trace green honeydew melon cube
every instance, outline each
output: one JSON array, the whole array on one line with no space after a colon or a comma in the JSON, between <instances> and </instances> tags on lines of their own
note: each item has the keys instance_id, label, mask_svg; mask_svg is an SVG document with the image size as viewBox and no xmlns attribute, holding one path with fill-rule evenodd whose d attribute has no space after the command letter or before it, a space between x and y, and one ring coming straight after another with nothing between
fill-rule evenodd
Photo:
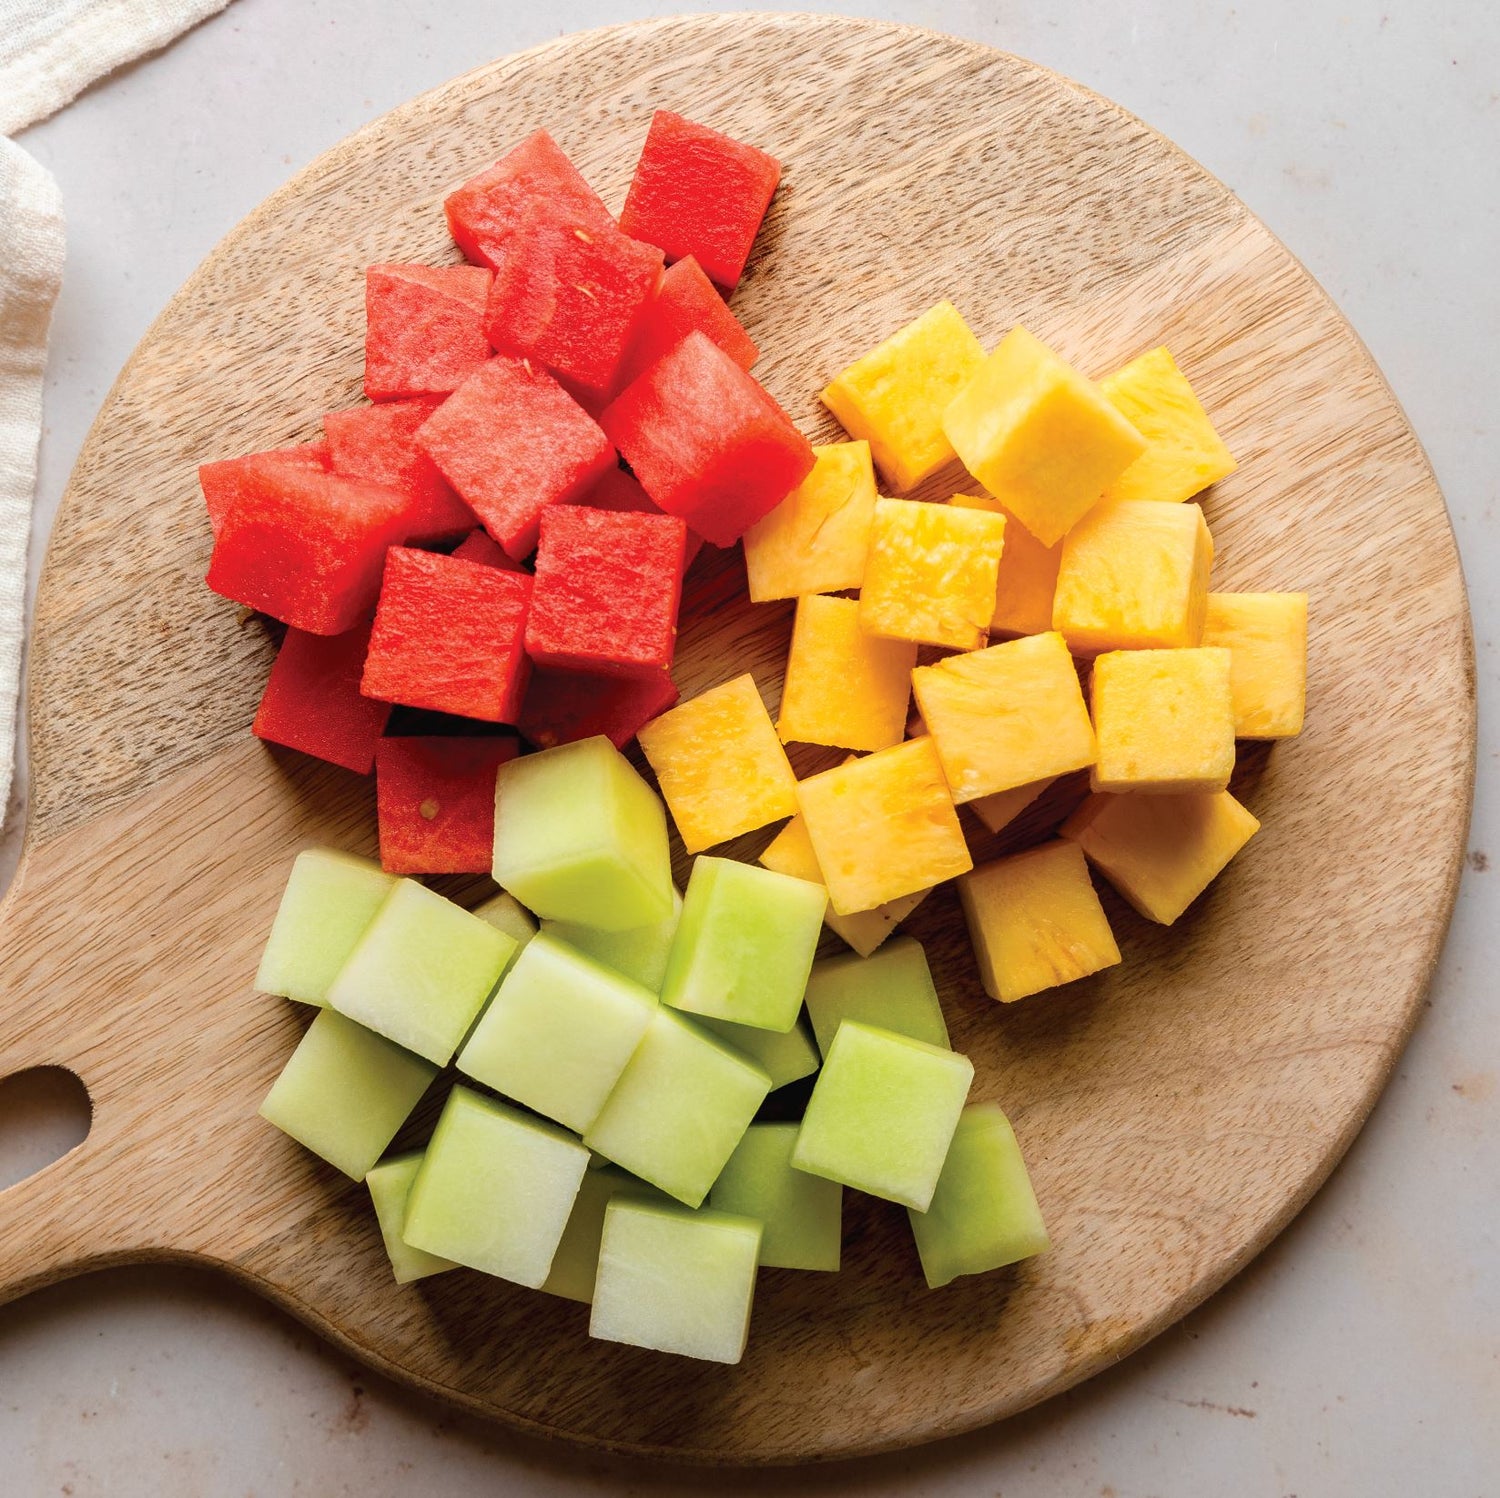
<instances>
[{"instance_id":1,"label":"green honeydew melon cube","mask_svg":"<svg viewBox=\"0 0 1500 1498\"><path fill-rule=\"evenodd\" d=\"M606 737L594 737L514 759L501 766L497 780L493 872L495 880L539 917L576 922L601 930L624 930L666 920L671 915L673 890L665 813L660 799Z\"/></svg>"},{"instance_id":2,"label":"green honeydew melon cube","mask_svg":"<svg viewBox=\"0 0 1500 1498\"><path fill-rule=\"evenodd\" d=\"M511 967L459 1055L458 1069L481 1083L582 1134L592 1125L645 1033L658 1004L657 995L544 931L531 940Z\"/></svg>"},{"instance_id":3,"label":"green honeydew melon cube","mask_svg":"<svg viewBox=\"0 0 1500 1498\"><path fill-rule=\"evenodd\" d=\"M473 908L472 914L509 936L516 942L516 950L509 959L511 963L538 930L537 920L511 895L503 890Z\"/></svg>"},{"instance_id":4,"label":"green honeydew melon cube","mask_svg":"<svg viewBox=\"0 0 1500 1498\"><path fill-rule=\"evenodd\" d=\"M374 1166L439 1070L330 1008L318 1013L260 1106L260 1116L353 1179L362 1180Z\"/></svg>"},{"instance_id":5,"label":"green honeydew melon cube","mask_svg":"<svg viewBox=\"0 0 1500 1498\"><path fill-rule=\"evenodd\" d=\"M587 1170L547 1279L541 1290L564 1298L587 1304L593 1300L606 1207L615 1197L623 1193L664 1204L670 1201L662 1192L626 1173L608 1165Z\"/></svg>"},{"instance_id":6,"label":"green honeydew melon cube","mask_svg":"<svg viewBox=\"0 0 1500 1498\"><path fill-rule=\"evenodd\" d=\"M769 1075L773 1091L814 1073L820 1065L820 1054L806 1025L801 1019L787 1032L777 1032L696 1015L696 1023L757 1064Z\"/></svg>"},{"instance_id":7,"label":"green honeydew melon cube","mask_svg":"<svg viewBox=\"0 0 1500 1498\"><path fill-rule=\"evenodd\" d=\"M255 980L256 990L316 1005L323 1005L328 988L397 880L369 860L323 848L303 850L295 860L272 925Z\"/></svg>"},{"instance_id":8,"label":"green honeydew melon cube","mask_svg":"<svg viewBox=\"0 0 1500 1498\"><path fill-rule=\"evenodd\" d=\"M754 1291L761 1230L759 1222L710 1210L688 1211L674 1204L660 1205L620 1195L607 1205L589 1330L592 1337L721 1363L738 1364L744 1352Z\"/></svg>"},{"instance_id":9,"label":"green honeydew melon cube","mask_svg":"<svg viewBox=\"0 0 1500 1498\"><path fill-rule=\"evenodd\" d=\"M793 1166L922 1212L927 1210L972 1080L973 1064L963 1055L846 1019L835 1035L809 1100L792 1157Z\"/></svg>"},{"instance_id":10,"label":"green honeydew melon cube","mask_svg":"<svg viewBox=\"0 0 1500 1498\"><path fill-rule=\"evenodd\" d=\"M843 1019L850 1019L946 1049L950 1047L949 1035L923 947L909 936L890 941L869 958L850 954L815 961L806 990L807 1009L821 1051L826 1054Z\"/></svg>"},{"instance_id":11,"label":"green honeydew melon cube","mask_svg":"<svg viewBox=\"0 0 1500 1498\"><path fill-rule=\"evenodd\" d=\"M385 1247L397 1284L406 1284L456 1267L452 1261L409 1246L403 1236L409 1190L423 1160L423 1151L418 1150L389 1158L375 1166L364 1178L372 1199Z\"/></svg>"},{"instance_id":12,"label":"green honeydew melon cube","mask_svg":"<svg viewBox=\"0 0 1500 1498\"><path fill-rule=\"evenodd\" d=\"M514 938L411 879L399 879L327 992L328 1005L429 1060L443 1066L450 1060L516 949Z\"/></svg>"},{"instance_id":13,"label":"green honeydew melon cube","mask_svg":"<svg viewBox=\"0 0 1500 1498\"><path fill-rule=\"evenodd\" d=\"M403 1237L410 1246L533 1289L545 1283L588 1165L588 1151L565 1131L460 1085L453 1086L410 1191Z\"/></svg>"},{"instance_id":14,"label":"green honeydew melon cube","mask_svg":"<svg viewBox=\"0 0 1500 1498\"><path fill-rule=\"evenodd\" d=\"M778 1032L788 1031L798 1018L828 899L823 886L731 859L700 855L693 866L661 990L662 1001L684 1011Z\"/></svg>"},{"instance_id":15,"label":"green honeydew melon cube","mask_svg":"<svg viewBox=\"0 0 1500 1498\"><path fill-rule=\"evenodd\" d=\"M592 957L597 961L649 989L653 994L659 993L666 970L667 960L682 908L682 897L674 887L672 891L672 911L665 920L621 931L602 931L578 922L548 921L543 923L543 930Z\"/></svg>"},{"instance_id":16,"label":"green honeydew melon cube","mask_svg":"<svg viewBox=\"0 0 1500 1498\"><path fill-rule=\"evenodd\" d=\"M790 1163L798 1132L797 1123L752 1123L710 1192L709 1205L716 1210L760 1221L763 1227L759 1262L766 1267L835 1271L840 1267L842 1187L836 1182L794 1169Z\"/></svg>"},{"instance_id":17,"label":"green honeydew melon cube","mask_svg":"<svg viewBox=\"0 0 1500 1498\"><path fill-rule=\"evenodd\" d=\"M926 1282L931 1289L942 1287L958 1277L999 1268L1047 1251L1050 1242L1012 1126L997 1104L974 1104L963 1111L927 1212L909 1214Z\"/></svg>"}]
</instances>

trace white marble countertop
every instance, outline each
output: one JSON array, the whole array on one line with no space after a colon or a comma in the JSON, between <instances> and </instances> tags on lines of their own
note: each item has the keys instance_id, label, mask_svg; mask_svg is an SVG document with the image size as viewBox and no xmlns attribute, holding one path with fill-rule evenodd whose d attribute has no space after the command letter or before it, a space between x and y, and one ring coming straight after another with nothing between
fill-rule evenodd
<instances>
[{"instance_id":1,"label":"white marble countertop","mask_svg":"<svg viewBox=\"0 0 1500 1498\"><path fill-rule=\"evenodd\" d=\"M1204 1308L1106 1376L1003 1426L907 1455L780 1475L715 1476L728 1492L1096 1495L1100 1498L1279 1498L1331 1494L1477 1498L1500 1493L1500 1021L1493 976L1500 911L1500 799L1495 793L1500 466L1495 365L1500 313L1500 11L1491 0L1102 0L1093 6L1000 5L991 0L852 1L847 8L969 35L1052 66L1137 111L1228 182L1325 284L1372 349L1426 444L1448 499L1469 575L1482 686L1480 776L1468 871L1429 1010L1372 1120L1324 1191L1259 1261ZM102 1274L0 1309L0 1490L7 1498L418 1493L693 1493L704 1476L608 1461L470 1423L362 1371L244 1293L207 1275L144 1269ZM709 2L654 7L637 0L451 0L439 9L385 0L241 0L162 54L126 69L20 140L60 177L69 216L69 259L53 344L34 562L83 436L114 376L157 311L215 241L294 170L378 113L485 60L575 29L676 9L732 9Z\"/></svg>"}]
</instances>

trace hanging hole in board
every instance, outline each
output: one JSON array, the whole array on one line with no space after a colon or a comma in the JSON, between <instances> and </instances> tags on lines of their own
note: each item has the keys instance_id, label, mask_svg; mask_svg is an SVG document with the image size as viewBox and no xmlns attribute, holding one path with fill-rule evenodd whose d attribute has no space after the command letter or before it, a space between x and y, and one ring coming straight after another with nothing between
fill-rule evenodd
<instances>
[{"instance_id":1,"label":"hanging hole in board","mask_svg":"<svg viewBox=\"0 0 1500 1498\"><path fill-rule=\"evenodd\" d=\"M25 1180L62 1157L85 1140L90 1129L92 1109L87 1089L77 1075L64 1067L43 1065L0 1078L0 1191Z\"/></svg>"}]
</instances>

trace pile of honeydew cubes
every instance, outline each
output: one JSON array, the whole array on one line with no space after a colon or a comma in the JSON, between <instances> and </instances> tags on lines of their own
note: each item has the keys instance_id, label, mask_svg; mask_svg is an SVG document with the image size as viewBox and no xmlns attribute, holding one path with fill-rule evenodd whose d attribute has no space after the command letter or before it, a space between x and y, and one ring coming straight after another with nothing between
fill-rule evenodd
<instances>
[{"instance_id":1,"label":"pile of honeydew cubes","mask_svg":"<svg viewBox=\"0 0 1500 1498\"><path fill-rule=\"evenodd\" d=\"M828 899L821 883L725 858L697 858L683 896L673 886L663 803L607 738L595 737L507 762L497 772L494 874L503 892L473 912L359 858L314 848L297 857L256 978L259 989L322 1007L263 1104L262 1116L349 1176L367 1181L396 1278L402 1283L461 1266L592 1305L589 1331L600 1338L733 1364L743 1355L758 1266L837 1270L845 1185L906 1206L929 1285L1012 1263L1046 1249L1047 1237L1011 1125L996 1105L966 1105L974 1067L953 1050L921 945L903 938L872 954L814 960ZM403 1124L450 1062L457 1071L428 1144L381 1161ZM770 1091L817 1073L801 1123L754 1122Z\"/></svg>"}]
</instances>

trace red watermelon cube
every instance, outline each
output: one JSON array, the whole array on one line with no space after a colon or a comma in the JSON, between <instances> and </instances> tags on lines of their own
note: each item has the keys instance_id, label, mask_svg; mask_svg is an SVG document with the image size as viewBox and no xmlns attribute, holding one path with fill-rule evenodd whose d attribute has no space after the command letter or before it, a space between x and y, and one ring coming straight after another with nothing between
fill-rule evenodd
<instances>
[{"instance_id":1,"label":"red watermelon cube","mask_svg":"<svg viewBox=\"0 0 1500 1498\"><path fill-rule=\"evenodd\" d=\"M613 447L598 424L548 373L528 362L497 354L446 400L419 431L417 441L484 524L485 529L513 558L522 559L535 548L539 515L547 505L572 499L616 463Z\"/></svg>"},{"instance_id":2,"label":"red watermelon cube","mask_svg":"<svg viewBox=\"0 0 1500 1498\"><path fill-rule=\"evenodd\" d=\"M450 394L491 352L482 327L491 274L483 268L463 265L438 267L416 264L377 264L366 269L366 351L364 392L371 401Z\"/></svg>"},{"instance_id":3,"label":"red watermelon cube","mask_svg":"<svg viewBox=\"0 0 1500 1498\"><path fill-rule=\"evenodd\" d=\"M449 554L454 557L481 565L495 567L510 571L524 571L522 564L514 560L481 528L476 528Z\"/></svg>"},{"instance_id":4,"label":"red watermelon cube","mask_svg":"<svg viewBox=\"0 0 1500 1498\"><path fill-rule=\"evenodd\" d=\"M526 616L533 585L530 576L398 546L389 552L361 687L364 694L384 701L492 722L514 722L525 688L529 666L523 648Z\"/></svg>"},{"instance_id":5,"label":"red watermelon cube","mask_svg":"<svg viewBox=\"0 0 1500 1498\"><path fill-rule=\"evenodd\" d=\"M200 482L213 534L217 537L223 517L238 497L245 475L267 465L288 464L295 467L325 471L330 467L330 453L327 441L320 439L299 446L265 451L201 465L198 470Z\"/></svg>"},{"instance_id":6,"label":"red watermelon cube","mask_svg":"<svg viewBox=\"0 0 1500 1498\"><path fill-rule=\"evenodd\" d=\"M684 564L686 527L677 517L592 509L584 506L555 506L542 513L534 589L524 637L527 654L538 665L610 675L654 675L667 669L673 660Z\"/></svg>"},{"instance_id":7,"label":"red watermelon cube","mask_svg":"<svg viewBox=\"0 0 1500 1498\"><path fill-rule=\"evenodd\" d=\"M718 546L729 546L795 488L814 466L813 449L772 396L703 333L695 331L630 385L600 416L603 429L618 447L648 495L664 512L681 517L697 533Z\"/></svg>"},{"instance_id":8,"label":"red watermelon cube","mask_svg":"<svg viewBox=\"0 0 1500 1498\"><path fill-rule=\"evenodd\" d=\"M333 470L407 491L414 501L416 523L409 539L418 545L439 544L464 536L475 525L475 517L415 440L415 433L433 413L440 401L433 398L387 402L324 415L324 423Z\"/></svg>"},{"instance_id":9,"label":"red watermelon cube","mask_svg":"<svg viewBox=\"0 0 1500 1498\"><path fill-rule=\"evenodd\" d=\"M691 331L702 331L744 370L752 368L758 357L758 348L693 257L689 256L676 262L662 275L655 297L645 310L619 373L618 384L622 389L679 344Z\"/></svg>"},{"instance_id":10,"label":"red watermelon cube","mask_svg":"<svg viewBox=\"0 0 1500 1498\"><path fill-rule=\"evenodd\" d=\"M737 284L779 180L780 164L767 153L667 110L657 110L653 116L620 219L622 232L660 247L670 262L692 255L715 283L728 290Z\"/></svg>"},{"instance_id":11,"label":"red watermelon cube","mask_svg":"<svg viewBox=\"0 0 1500 1498\"><path fill-rule=\"evenodd\" d=\"M386 551L407 541L415 522L414 501L408 492L316 468L278 463L249 467L241 474L236 498L221 520L207 576L208 586L221 595L275 617L296 628L323 635L343 634L361 623L379 595Z\"/></svg>"},{"instance_id":12,"label":"red watermelon cube","mask_svg":"<svg viewBox=\"0 0 1500 1498\"><path fill-rule=\"evenodd\" d=\"M540 129L518 145L493 166L467 182L444 201L445 212L452 237L471 261L490 267L527 204L541 202L585 227L615 228L615 221L609 210L548 133Z\"/></svg>"},{"instance_id":13,"label":"red watermelon cube","mask_svg":"<svg viewBox=\"0 0 1500 1498\"><path fill-rule=\"evenodd\" d=\"M663 513L629 472L617 466L604 474L584 492L569 503L602 510L659 515ZM703 545L703 539L689 529L686 540L684 565L689 567Z\"/></svg>"},{"instance_id":14,"label":"red watermelon cube","mask_svg":"<svg viewBox=\"0 0 1500 1498\"><path fill-rule=\"evenodd\" d=\"M513 737L387 737L375 749L380 860L384 870L396 874L488 873L492 866L497 772L501 764L517 756L520 743Z\"/></svg>"},{"instance_id":15,"label":"red watermelon cube","mask_svg":"<svg viewBox=\"0 0 1500 1498\"><path fill-rule=\"evenodd\" d=\"M391 712L390 705L361 695L360 684L371 633L368 623L348 632L330 636L311 634L291 627L274 662L253 725L254 735L362 774L369 774L374 764L377 743Z\"/></svg>"},{"instance_id":16,"label":"red watermelon cube","mask_svg":"<svg viewBox=\"0 0 1500 1498\"><path fill-rule=\"evenodd\" d=\"M543 749L599 735L607 736L617 749L624 749L646 723L676 704L680 693L665 670L638 677L608 677L570 671L538 668L532 674L517 726L530 743Z\"/></svg>"}]
</instances>

